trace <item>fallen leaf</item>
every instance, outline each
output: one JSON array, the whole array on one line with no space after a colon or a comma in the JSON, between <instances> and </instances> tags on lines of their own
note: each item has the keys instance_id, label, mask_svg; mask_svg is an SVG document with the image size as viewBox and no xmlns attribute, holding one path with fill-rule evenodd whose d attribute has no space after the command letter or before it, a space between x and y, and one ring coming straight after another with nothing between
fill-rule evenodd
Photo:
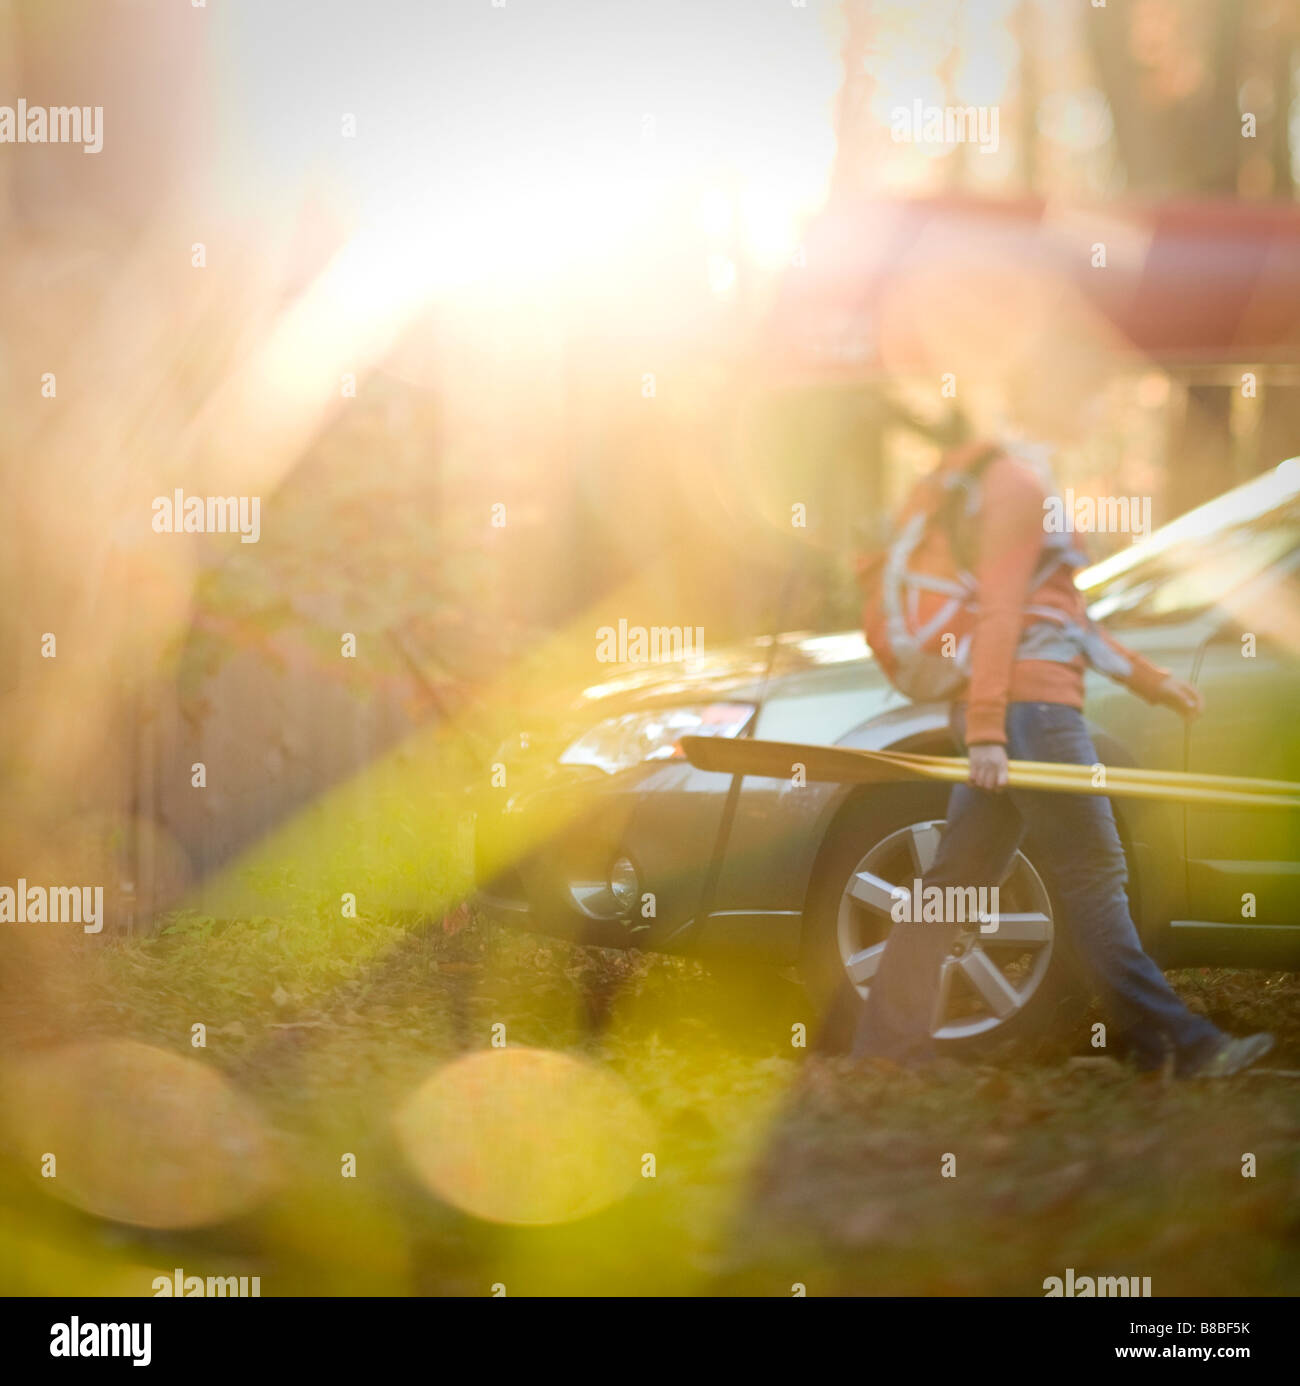
<instances>
[{"instance_id":1,"label":"fallen leaf","mask_svg":"<svg viewBox=\"0 0 1300 1386\"><path fill-rule=\"evenodd\" d=\"M470 911L468 905L462 903L446 913L442 921L442 929L444 933L450 935L460 932L470 921Z\"/></svg>"}]
</instances>

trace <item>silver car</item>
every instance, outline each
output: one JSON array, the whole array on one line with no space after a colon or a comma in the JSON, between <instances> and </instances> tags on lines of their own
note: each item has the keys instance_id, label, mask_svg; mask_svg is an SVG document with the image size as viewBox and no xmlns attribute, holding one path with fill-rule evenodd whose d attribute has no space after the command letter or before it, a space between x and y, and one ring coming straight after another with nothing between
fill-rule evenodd
<instances>
[{"instance_id":1,"label":"silver car","mask_svg":"<svg viewBox=\"0 0 1300 1386\"><path fill-rule=\"evenodd\" d=\"M684 735L750 736L790 742L953 754L946 705L908 703L886 682L858 632L785 635L670 665L630 666L580 696L559 718L539 722L501 751L511 787L479 810L477 826L478 907L490 917L597 945L740 957L796 966L817 1003L824 1004L848 982L865 996L892 921L878 882L909 883L927 868L943 829L947 786L923 782L854 787L702 772L686 762L677 741ZM1094 616L1134 648L1204 691L1205 714L1190 725L1089 673L1086 710L1091 733L1105 763L1300 781L1300 459L1294 459L1174 522L1077 578ZM1295 814L1116 800L1114 805L1127 855L1132 909L1148 950L1163 963L1294 967L1300 959L1300 825ZM1051 880L1023 850L1000 888L1001 911L1019 916L1014 929L965 933L945 965L933 1033L961 1054L1041 1034L1074 1008L1080 991L1064 949Z\"/></svg>"}]
</instances>

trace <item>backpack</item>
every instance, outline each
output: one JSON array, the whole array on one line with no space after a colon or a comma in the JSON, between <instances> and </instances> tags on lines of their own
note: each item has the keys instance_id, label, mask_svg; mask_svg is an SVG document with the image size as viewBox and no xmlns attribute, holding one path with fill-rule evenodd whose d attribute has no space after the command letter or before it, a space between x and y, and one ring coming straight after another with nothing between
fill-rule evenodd
<instances>
[{"instance_id":1,"label":"backpack","mask_svg":"<svg viewBox=\"0 0 1300 1386\"><path fill-rule=\"evenodd\" d=\"M959 695L969 680L971 643L978 613L978 586L972 571L976 559L970 548L971 521L979 511L982 473L1004 449L984 442L953 451L908 494L894 527L895 537L888 547L859 559L858 576L864 592L863 627L869 647L894 687L913 701L949 700ZM1128 664L1102 641L1090 623L1083 627L1053 608L1029 605L1017 658L1069 662L1080 656L1104 672L1123 678ZM1071 546L1068 536L1044 533L1044 555L1027 588L1031 594L1060 566L1081 567L1088 560Z\"/></svg>"}]
</instances>

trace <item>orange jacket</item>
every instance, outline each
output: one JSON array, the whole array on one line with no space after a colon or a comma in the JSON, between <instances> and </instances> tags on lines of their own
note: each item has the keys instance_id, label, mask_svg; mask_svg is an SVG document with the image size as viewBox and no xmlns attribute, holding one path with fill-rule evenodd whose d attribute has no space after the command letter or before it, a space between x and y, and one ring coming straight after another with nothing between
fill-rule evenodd
<instances>
[{"instance_id":1,"label":"orange jacket","mask_svg":"<svg viewBox=\"0 0 1300 1386\"><path fill-rule=\"evenodd\" d=\"M1004 453L987 465L982 474L980 506L974 521L973 548L979 592L979 609L972 638L966 736L968 744L1005 743L1006 705L1012 701L1042 701L1082 708L1085 664L1082 656L1069 663L1015 659L1022 631L1031 620L1023 612L1027 603L1055 608L1076 622L1086 619L1084 597L1074 585L1071 569L1057 567L1034 593L1026 590L1043 554L1045 489L1029 465ZM1131 663L1131 673L1121 681L1148 701L1156 702L1158 686L1168 673L1101 631L1104 641Z\"/></svg>"}]
</instances>

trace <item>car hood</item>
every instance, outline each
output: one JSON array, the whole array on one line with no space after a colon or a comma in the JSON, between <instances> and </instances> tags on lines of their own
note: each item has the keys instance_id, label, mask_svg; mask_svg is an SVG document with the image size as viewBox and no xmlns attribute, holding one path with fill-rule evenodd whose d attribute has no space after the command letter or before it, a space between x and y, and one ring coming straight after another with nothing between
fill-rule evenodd
<instances>
[{"instance_id":1,"label":"car hood","mask_svg":"<svg viewBox=\"0 0 1300 1386\"><path fill-rule=\"evenodd\" d=\"M609 679L588 688L570 705L573 713L588 712L604 718L637 707L696 700L755 700L762 694L771 695L830 665L860 680L883 681L860 631L825 634L794 632L739 643L685 659L661 663L619 666Z\"/></svg>"}]
</instances>

